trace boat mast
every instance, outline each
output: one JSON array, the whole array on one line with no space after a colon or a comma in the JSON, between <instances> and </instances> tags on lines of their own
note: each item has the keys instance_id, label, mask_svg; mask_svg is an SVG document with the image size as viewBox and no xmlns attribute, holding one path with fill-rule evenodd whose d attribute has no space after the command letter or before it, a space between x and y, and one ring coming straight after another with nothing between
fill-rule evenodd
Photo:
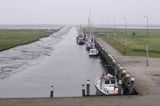
<instances>
[{"instance_id":1,"label":"boat mast","mask_svg":"<svg viewBox=\"0 0 160 106\"><path fill-rule=\"evenodd\" d=\"M92 32L93 44L95 44L94 37L95 39L94 33L94 29L93 25L94 26L92 21Z\"/></svg>"},{"instance_id":2,"label":"boat mast","mask_svg":"<svg viewBox=\"0 0 160 106\"><path fill-rule=\"evenodd\" d=\"M89 11L88 23L89 25L89 36L91 39L91 12Z\"/></svg>"},{"instance_id":3,"label":"boat mast","mask_svg":"<svg viewBox=\"0 0 160 106\"><path fill-rule=\"evenodd\" d=\"M81 23L80 25L79 33L80 35L82 31L81 27Z\"/></svg>"}]
</instances>

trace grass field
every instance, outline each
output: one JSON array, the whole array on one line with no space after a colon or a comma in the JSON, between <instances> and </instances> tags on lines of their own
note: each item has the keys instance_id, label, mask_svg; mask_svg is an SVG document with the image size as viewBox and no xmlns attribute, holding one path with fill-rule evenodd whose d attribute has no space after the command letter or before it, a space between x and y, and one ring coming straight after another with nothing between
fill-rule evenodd
<instances>
[{"instance_id":1,"label":"grass field","mask_svg":"<svg viewBox=\"0 0 160 106\"><path fill-rule=\"evenodd\" d=\"M146 29L128 29L127 32L127 46L126 55L133 56L146 56L146 52L147 34ZM114 34L114 30L112 29L94 29L95 33L95 34L97 37L101 37L107 42L110 44L119 51L123 54L125 54L125 37L125 29L116 29L115 32L115 36ZM149 56L152 57L160 57L160 29L149 29L149 44L148 42L149 48ZM109 31L109 35L108 33Z\"/></svg>"},{"instance_id":2,"label":"grass field","mask_svg":"<svg viewBox=\"0 0 160 106\"><path fill-rule=\"evenodd\" d=\"M49 36L51 34L56 31L58 30L54 29L50 30L46 29L0 29L0 51L4 50L20 45L22 45L30 43L40 39L40 38Z\"/></svg>"}]
</instances>

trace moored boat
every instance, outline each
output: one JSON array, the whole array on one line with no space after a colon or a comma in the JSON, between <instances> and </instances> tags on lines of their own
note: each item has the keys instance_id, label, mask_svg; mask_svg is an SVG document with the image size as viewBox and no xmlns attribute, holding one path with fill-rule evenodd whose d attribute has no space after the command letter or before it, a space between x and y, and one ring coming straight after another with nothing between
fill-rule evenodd
<instances>
[{"instance_id":1,"label":"moored boat","mask_svg":"<svg viewBox=\"0 0 160 106\"><path fill-rule=\"evenodd\" d=\"M78 36L76 38L77 44L82 45L86 44L85 43L85 39L84 34L81 28L81 25L80 28Z\"/></svg>"},{"instance_id":2,"label":"moored boat","mask_svg":"<svg viewBox=\"0 0 160 106\"><path fill-rule=\"evenodd\" d=\"M101 77L97 78L95 81L95 85L97 92L101 94L102 95L118 95L118 84L116 79L113 75L109 74L105 74L103 73Z\"/></svg>"},{"instance_id":3,"label":"moored boat","mask_svg":"<svg viewBox=\"0 0 160 106\"><path fill-rule=\"evenodd\" d=\"M93 48L89 50L89 56L97 56L98 54L98 50L95 48Z\"/></svg>"}]
</instances>

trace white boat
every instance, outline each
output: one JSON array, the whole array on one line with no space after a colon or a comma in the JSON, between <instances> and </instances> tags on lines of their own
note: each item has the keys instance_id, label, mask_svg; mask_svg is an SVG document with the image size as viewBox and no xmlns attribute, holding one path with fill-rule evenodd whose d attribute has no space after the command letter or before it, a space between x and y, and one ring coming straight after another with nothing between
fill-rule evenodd
<instances>
[{"instance_id":1,"label":"white boat","mask_svg":"<svg viewBox=\"0 0 160 106\"><path fill-rule=\"evenodd\" d=\"M98 54L98 50L95 48L93 48L89 50L89 56L97 56Z\"/></svg>"},{"instance_id":2,"label":"white boat","mask_svg":"<svg viewBox=\"0 0 160 106\"><path fill-rule=\"evenodd\" d=\"M91 25L91 21L90 17L91 19L90 14L88 19L89 27L89 32L90 38L86 46L86 49L89 50L89 56L97 56L98 55L98 51L95 46L95 42L94 39L95 41L94 37L95 39L94 33L93 22L92 24L92 28Z\"/></svg>"},{"instance_id":3,"label":"white boat","mask_svg":"<svg viewBox=\"0 0 160 106\"><path fill-rule=\"evenodd\" d=\"M110 74L101 74L103 75L95 80L95 85L96 89L98 92L99 93L102 95L118 95L118 86L116 78Z\"/></svg>"}]
</instances>

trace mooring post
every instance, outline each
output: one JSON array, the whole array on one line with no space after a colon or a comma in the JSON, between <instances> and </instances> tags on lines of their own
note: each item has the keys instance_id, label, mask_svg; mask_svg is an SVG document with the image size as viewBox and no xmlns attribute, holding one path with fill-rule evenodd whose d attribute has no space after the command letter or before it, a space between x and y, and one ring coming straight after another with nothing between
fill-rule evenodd
<instances>
[{"instance_id":1,"label":"mooring post","mask_svg":"<svg viewBox=\"0 0 160 106\"><path fill-rule=\"evenodd\" d=\"M118 82L118 91L119 95L123 94L122 87L122 81L120 79Z\"/></svg>"},{"instance_id":2,"label":"mooring post","mask_svg":"<svg viewBox=\"0 0 160 106\"><path fill-rule=\"evenodd\" d=\"M130 82L130 74L128 72L126 75L126 83L129 84Z\"/></svg>"},{"instance_id":3,"label":"mooring post","mask_svg":"<svg viewBox=\"0 0 160 106\"><path fill-rule=\"evenodd\" d=\"M86 82L86 95L89 96L90 96L90 82L89 78Z\"/></svg>"},{"instance_id":4,"label":"mooring post","mask_svg":"<svg viewBox=\"0 0 160 106\"><path fill-rule=\"evenodd\" d=\"M51 98L53 98L54 92L54 86L51 86L50 95Z\"/></svg>"},{"instance_id":5,"label":"mooring post","mask_svg":"<svg viewBox=\"0 0 160 106\"><path fill-rule=\"evenodd\" d=\"M119 67L118 79L122 79L122 76L121 78L122 74L123 68L124 67L120 66Z\"/></svg>"},{"instance_id":6,"label":"mooring post","mask_svg":"<svg viewBox=\"0 0 160 106\"><path fill-rule=\"evenodd\" d=\"M86 85L82 84L82 96L85 96L85 86Z\"/></svg>"},{"instance_id":7,"label":"mooring post","mask_svg":"<svg viewBox=\"0 0 160 106\"><path fill-rule=\"evenodd\" d=\"M124 83L125 73L126 75L126 70L124 68L121 75L122 82L123 81Z\"/></svg>"},{"instance_id":8,"label":"mooring post","mask_svg":"<svg viewBox=\"0 0 160 106\"><path fill-rule=\"evenodd\" d=\"M135 80L134 76L133 78L132 76L129 88L129 94L132 94L133 92L133 87Z\"/></svg>"}]
</instances>

